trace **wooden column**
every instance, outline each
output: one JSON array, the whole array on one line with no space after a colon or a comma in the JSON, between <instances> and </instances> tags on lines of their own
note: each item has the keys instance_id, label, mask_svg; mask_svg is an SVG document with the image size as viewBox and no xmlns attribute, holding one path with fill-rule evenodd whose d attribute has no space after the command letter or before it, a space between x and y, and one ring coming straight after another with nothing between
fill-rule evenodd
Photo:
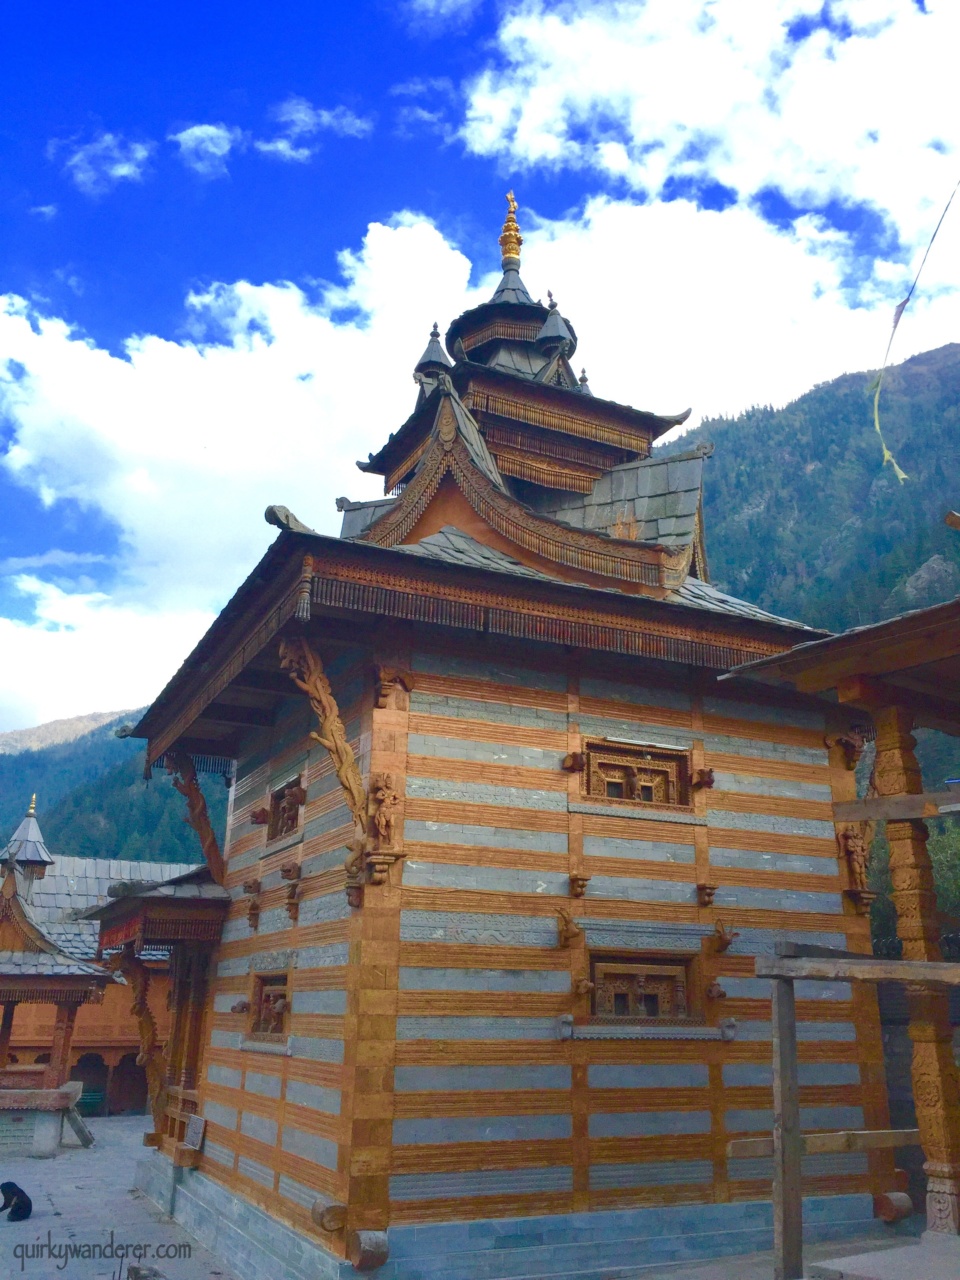
<instances>
[{"instance_id":1,"label":"wooden column","mask_svg":"<svg viewBox=\"0 0 960 1280\"><path fill-rule=\"evenodd\" d=\"M7 1066L9 1058L9 1048L12 1032L15 1011L17 1002L8 1000L3 1003L2 1021L0 1021L0 1071Z\"/></svg>"},{"instance_id":2,"label":"wooden column","mask_svg":"<svg viewBox=\"0 0 960 1280\"><path fill-rule=\"evenodd\" d=\"M77 1013L78 1004L57 1004L49 1065L45 1077L45 1088L57 1088L66 1080L69 1068L69 1060L73 1031Z\"/></svg>"},{"instance_id":3,"label":"wooden column","mask_svg":"<svg viewBox=\"0 0 960 1280\"><path fill-rule=\"evenodd\" d=\"M186 1007L183 1029L183 1037L179 1084L182 1089L192 1090L196 1089L206 989L206 978L208 954L203 946L193 945L188 947L186 956L187 976L185 998Z\"/></svg>"},{"instance_id":4,"label":"wooden column","mask_svg":"<svg viewBox=\"0 0 960 1280\"><path fill-rule=\"evenodd\" d=\"M775 1280L801 1280L803 1273L802 1242L802 1210L801 1161L803 1146L800 1128L794 983L792 979L774 978L772 984L774 1130L773 1134L774 1156L773 1201L774 1226Z\"/></svg>"},{"instance_id":5,"label":"wooden column","mask_svg":"<svg viewBox=\"0 0 960 1280\"><path fill-rule=\"evenodd\" d=\"M917 1121L926 1158L928 1230L960 1234L960 1075L954 1062L947 993L941 990L908 988L909 1032L913 1044L912 1079ZM939 919L931 864L927 847L928 830L922 820L887 821L893 901L897 912L897 926L905 960L941 960ZM900 706L882 706L872 712L877 731L876 790L880 796L919 794L923 789L921 772L915 755L911 713Z\"/></svg>"}]
</instances>

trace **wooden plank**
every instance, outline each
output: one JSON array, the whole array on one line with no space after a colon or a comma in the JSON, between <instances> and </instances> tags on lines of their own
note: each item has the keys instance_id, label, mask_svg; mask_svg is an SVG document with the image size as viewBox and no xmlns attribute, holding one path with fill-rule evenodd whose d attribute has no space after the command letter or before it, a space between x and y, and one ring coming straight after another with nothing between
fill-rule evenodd
<instances>
[{"instance_id":1,"label":"wooden plank","mask_svg":"<svg viewBox=\"0 0 960 1280\"><path fill-rule=\"evenodd\" d=\"M794 985L792 980L779 976L774 982L772 1007L774 1122L773 1146L774 1166L773 1193L775 1280L803 1280L802 1246L802 1204L801 1171L802 1138L800 1132L799 1097Z\"/></svg>"},{"instance_id":2,"label":"wooden plank","mask_svg":"<svg viewBox=\"0 0 960 1280\"><path fill-rule=\"evenodd\" d=\"M960 962L899 961L865 956L858 958L800 958L759 956L755 963L755 973L758 977L820 980L825 981L847 981L856 980L876 983L883 981L918 982L960 987Z\"/></svg>"},{"instance_id":3,"label":"wooden plank","mask_svg":"<svg viewBox=\"0 0 960 1280\"><path fill-rule=\"evenodd\" d=\"M801 1136L802 1154L832 1154L844 1152L877 1150L920 1145L920 1133L918 1129L893 1129L889 1130L840 1131L831 1133L807 1134ZM769 1157L774 1154L774 1140L770 1138L736 1139L727 1144L726 1153L729 1158Z\"/></svg>"},{"instance_id":4,"label":"wooden plank","mask_svg":"<svg viewBox=\"0 0 960 1280\"><path fill-rule=\"evenodd\" d=\"M960 810L960 789L950 789L943 791L885 797L870 797L851 802L833 804L833 815L836 822L856 822L882 819L899 820L937 817L940 813Z\"/></svg>"}]
</instances>

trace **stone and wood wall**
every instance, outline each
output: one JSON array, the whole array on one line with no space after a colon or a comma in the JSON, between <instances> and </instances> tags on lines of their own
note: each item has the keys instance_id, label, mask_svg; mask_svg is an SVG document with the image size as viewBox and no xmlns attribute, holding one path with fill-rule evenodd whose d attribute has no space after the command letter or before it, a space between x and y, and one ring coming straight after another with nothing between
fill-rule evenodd
<instances>
[{"instance_id":1,"label":"stone and wood wall","mask_svg":"<svg viewBox=\"0 0 960 1280\"><path fill-rule=\"evenodd\" d=\"M315 1236L320 1205L347 1205L327 1216L324 1243L342 1250L336 1229L381 1231L390 1223L559 1213L608 1207L770 1198L770 1161L726 1159L729 1139L772 1129L769 984L752 976L754 956L784 937L869 952L869 931L838 849L830 802L855 795L847 757L817 707L765 693L745 694L690 668L573 653L556 646L433 640L411 627L389 652L319 648L355 758L372 796L393 796L380 883L364 883L360 909L347 904L344 863L355 821L306 697L293 688L273 727L249 732L238 764L225 851L232 906L213 965L199 1090L207 1128L201 1171ZM801 1120L806 1130L885 1128L888 1123L880 1029L873 989L799 983ZM685 964L691 1011L709 1035L636 1039L588 1038L597 957L634 954ZM689 751L696 786L686 807L647 809L584 797L583 775L568 765L589 738L652 743ZM822 1194L890 1190L894 1174L889 1153L805 1157L805 1191ZM282 798L296 784L306 793L295 829L283 831ZM736 1020L734 1039L719 1039L721 1023ZM376 665L404 676L377 682Z\"/></svg>"}]
</instances>

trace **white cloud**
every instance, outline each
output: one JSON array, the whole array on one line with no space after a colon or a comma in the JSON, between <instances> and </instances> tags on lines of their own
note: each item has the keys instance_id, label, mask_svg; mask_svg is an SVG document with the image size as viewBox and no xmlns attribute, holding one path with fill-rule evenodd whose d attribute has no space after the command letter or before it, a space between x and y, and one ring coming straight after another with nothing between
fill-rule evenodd
<instances>
[{"instance_id":1,"label":"white cloud","mask_svg":"<svg viewBox=\"0 0 960 1280\"><path fill-rule=\"evenodd\" d=\"M93 141L71 151L63 165L64 171L84 194L91 196L101 196L123 181L143 182L149 160L155 148L154 142L136 142L110 132L101 132ZM51 155L56 154L63 145L55 140L48 150Z\"/></svg>"},{"instance_id":2,"label":"white cloud","mask_svg":"<svg viewBox=\"0 0 960 1280\"><path fill-rule=\"evenodd\" d=\"M373 128L373 120L359 116L341 104L331 109L315 107L305 98L294 95L272 108L270 114L281 130L272 140L256 140L254 146L262 153L284 161L304 162L309 160L316 151L316 145L309 145L304 141L324 132L346 137L362 138L370 134Z\"/></svg>"},{"instance_id":3,"label":"white cloud","mask_svg":"<svg viewBox=\"0 0 960 1280\"><path fill-rule=\"evenodd\" d=\"M340 255L342 279L309 295L293 284L222 284L187 300L191 336L176 341L149 334L128 340L122 357L104 350L57 317L39 314L24 300L7 296L0 308L0 414L14 434L6 468L47 502L68 497L119 527L121 549L109 598L48 581L54 563L7 567L8 574L35 569L20 585L36 603L36 622L0 621L0 647L12 656L0 669L0 729L107 706L137 705L152 698L214 613L247 575L275 533L261 518L265 505L282 502L323 533L337 533L336 496L373 497L382 483L355 470L354 460L379 447L413 409L415 389L410 376L435 316L444 323L493 291L493 277L470 289L470 263L421 215L402 214L391 225L371 224L360 249ZM842 265L830 243L836 235L809 218L790 234L778 233L747 207L707 213L684 201L645 204L600 198L566 220L540 221L522 207L524 278L535 298L552 288L581 338L575 362L587 365L594 394L665 413L693 405L694 417L784 401L826 378L879 364L891 320L885 301L851 310L840 289ZM960 326L960 298L945 291L919 298L901 327L895 359L952 339ZM490 213L491 246L499 229L500 210ZM959 232L944 250L960 248Z\"/></svg>"},{"instance_id":4,"label":"white cloud","mask_svg":"<svg viewBox=\"0 0 960 1280\"><path fill-rule=\"evenodd\" d=\"M82 565L108 562L108 557L99 553L73 552L55 548L33 555L8 557L0 560L0 577L21 574L28 570L34 570L46 568L71 568Z\"/></svg>"},{"instance_id":5,"label":"white cloud","mask_svg":"<svg viewBox=\"0 0 960 1280\"><path fill-rule=\"evenodd\" d=\"M243 130L220 123L193 125L168 136L168 140L176 143L179 149L179 156L184 164L202 177L210 179L228 176L227 161L232 151L240 149L244 144Z\"/></svg>"},{"instance_id":6,"label":"white cloud","mask_svg":"<svg viewBox=\"0 0 960 1280\"><path fill-rule=\"evenodd\" d=\"M439 35L448 33L451 25L459 25L472 16L483 0L404 0L403 6L416 25L429 33ZM434 23L444 25L434 27Z\"/></svg>"},{"instance_id":7,"label":"white cloud","mask_svg":"<svg viewBox=\"0 0 960 1280\"><path fill-rule=\"evenodd\" d=\"M159 626L157 616L150 610L113 605L105 595L94 593L68 593L26 574L16 581L21 592L33 598L37 621L31 624L0 617L0 646L8 672L19 672L19 680L9 675L0 681L0 725L22 727L117 706L140 706L149 702L212 620L209 612L168 610Z\"/></svg>"},{"instance_id":8,"label":"white cloud","mask_svg":"<svg viewBox=\"0 0 960 1280\"><path fill-rule=\"evenodd\" d=\"M50 221L56 216L58 209L57 204L48 204L31 207L29 211L32 215L39 217L46 221Z\"/></svg>"},{"instance_id":9,"label":"white cloud","mask_svg":"<svg viewBox=\"0 0 960 1280\"><path fill-rule=\"evenodd\" d=\"M533 0L508 11L497 32L497 54L470 84L463 136L473 152L498 157L514 171L530 166L588 170L652 196L670 195L669 184L715 182L731 187L745 201L772 186L805 209L828 202L872 206L895 227L910 250L925 241L956 177L960 124L955 102L955 51L960 45L960 7L948 0L929 0L927 15L907 0L771 0L748 5L739 0L579 0L561 7ZM807 39L788 39L788 33L826 13L834 30L814 29Z\"/></svg>"}]
</instances>

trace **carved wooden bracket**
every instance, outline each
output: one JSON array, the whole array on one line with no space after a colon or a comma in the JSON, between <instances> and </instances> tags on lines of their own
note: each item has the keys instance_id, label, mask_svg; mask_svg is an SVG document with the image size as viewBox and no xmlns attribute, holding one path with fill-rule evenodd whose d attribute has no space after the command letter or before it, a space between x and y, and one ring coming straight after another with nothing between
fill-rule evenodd
<instances>
[{"instance_id":1,"label":"carved wooden bracket","mask_svg":"<svg viewBox=\"0 0 960 1280\"><path fill-rule=\"evenodd\" d=\"M261 889L261 880L258 878L252 878L243 882L242 889L244 895L258 895Z\"/></svg>"},{"instance_id":2,"label":"carved wooden bracket","mask_svg":"<svg viewBox=\"0 0 960 1280\"><path fill-rule=\"evenodd\" d=\"M701 768L696 770L692 783L692 789L696 790L703 789L713 789L715 784L715 776L713 768Z\"/></svg>"},{"instance_id":3,"label":"carved wooden bracket","mask_svg":"<svg viewBox=\"0 0 960 1280\"><path fill-rule=\"evenodd\" d=\"M558 947L564 949L568 948L578 938L582 936L582 930L576 923L568 910L559 907L556 912L558 924Z\"/></svg>"},{"instance_id":4,"label":"carved wooden bracket","mask_svg":"<svg viewBox=\"0 0 960 1280\"><path fill-rule=\"evenodd\" d=\"M300 902L302 894L301 886L297 882L293 882L288 885L286 892L285 908L291 922L297 922L299 916Z\"/></svg>"},{"instance_id":5,"label":"carved wooden bracket","mask_svg":"<svg viewBox=\"0 0 960 1280\"><path fill-rule=\"evenodd\" d=\"M595 984L587 978L581 977L576 982L573 989L576 996L583 996L592 994L595 989Z\"/></svg>"},{"instance_id":6,"label":"carved wooden bracket","mask_svg":"<svg viewBox=\"0 0 960 1280\"><path fill-rule=\"evenodd\" d=\"M713 905L714 899L718 886L701 882L696 884L697 901L699 906L704 907Z\"/></svg>"},{"instance_id":7,"label":"carved wooden bracket","mask_svg":"<svg viewBox=\"0 0 960 1280\"><path fill-rule=\"evenodd\" d=\"M311 1209L311 1220L323 1231L332 1233L342 1230L346 1224L347 1212L347 1206L339 1203L331 1203L318 1198L314 1203Z\"/></svg>"},{"instance_id":8,"label":"carved wooden bracket","mask_svg":"<svg viewBox=\"0 0 960 1280\"><path fill-rule=\"evenodd\" d=\"M184 797L187 803L187 823L197 832L205 861L215 882L222 886L225 876L225 865L218 841L209 818L206 802L199 784L192 758L187 752L175 747L165 753L165 766L174 786Z\"/></svg>"},{"instance_id":9,"label":"carved wooden bracket","mask_svg":"<svg viewBox=\"0 0 960 1280\"><path fill-rule=\"evenodd\" d=\"M848 888L842 892L853 904L857 915L869 915L872 904L877 897L877 893L866 889Z\"/></svg>"},{"instance_id":10,"label":"carved wooden bracket","mask_svg":"<svg viewBox=\"0 0 960 1280\"><path fill-rule=\"evenodd\" d=\"M265 826L269 824L270 814L268 808L262 807L251 811L250 822L252 825Z\"/></svg>"},{"instance_id":11,"label":"carved wooden bracket","mask_svg":"<svg viewBox=\"0 0 960 1280\"><path fill-rule=\"evenodd\" d=\"M230 1008L231 1014L241 1015L249 1013L251 1005L248 999L244 998L235 1002Z\"/></svg>"},{"instance_id":12,"label":"carved wooden bracket","mask_svg":"<svg viewBox=\"0 0 960 1280\"><path fill-rule=\"evenodd\" d=\"M575 874L570 874L569 879L571 897L580 898L584 897L587 885L592 877L587 875Z\"/></svg>"},{"instance_id":13,"label":"carved wooden bracket","mask_svg":"<svg viewBox=\"0 0 960 1280\"><path fill-rule=\"evenodd\" d=\"M851 771L855 769L862 755L867 740L866 733L863 729L855 727L843 733L835 735L829 735L823 740L828 748L836 746L842 749L845 767Z\"/></svg>"},{"instance_id":14,"label":"carved wooden bracket","mask_svg":"<svg viewBox=\"0 0 960 1280\"><path fill-rule=\"evenodd\" d=\"M138 1024L140 1051L136 1062L144 1068L154 1129L153 1135L158 1141L163 1130L168 1098L167 1074L168 1066L165 1050L158 1038L156 1023L148 1005L148 996L151 976L149 970L135 954L131 943L105 961L105 967L122 975L129 985L133 996L131 1011Z\"/></svg>"},{"instance_id":15,"label":"carved wooden bracket","mask_svg":"<svg viewBox=\"0 0 960 1280\"><path fill-rule=\"evenodd\" d=\"M714 944L716 952L721 953L726 952L730 947L735 939L741 935L738 931L727 930L723 922L718 920L715 925L715 933Z\"/></svg>"},{"instance_id":16,"label":"carved wooden bracket","mask_svg":"<svg viewBox=\"0 0 960 1280\"><path fill-rule=\"evenodd\" d=\"M582 773L586 765L586 755L582 752L571 752L564 756L561 766L562 770L572 773Z\"/></svg>"},{"instance_id":17,"label":"carved wooden bracket","mask_svg":"<svg viewBox=\"0 0 960 1280\"><path fill-rule=\"evenodd\" d=\"M705 997L709 1000L721 1000L727 998L727 993L722 987L718 981L714 979L705 990Z\"/></svg>"},{"instance_id":18,"label":"carved wooden bracket","mask_svg":"<svg viewBox=\"0 0 960 1280\"><path fill-rule=\"evenodd\" d=\"M250 898L247 910L247 920L249 928L255 931L258 929L261 909L258 897L254 896Z\"/></svg>"},{"instance_id":19,"label":"carved wooden bracket","mask_svg":"<svg viewBox=\"0 0 960 1280\"><path fill-rule=\"evenodd\" d=\"M289 861L281 865L280 870L281 878L286 881L296 881L300 879L302 873L300 863L293 861Z\"/></svg>"},{"instance_id":20,"label":"carved wooden bracket","mask_svg":"<svg viewBox=\"0 0 960 1280\"><path fill-rule=\"evenodd\" d=\"M409 693L414 689L414 675L407 670L397 667L383 664L379 664L373 669L377 687L377 700L376 704L378 709L409 710Z\"/></svg>"}]
</instances>

